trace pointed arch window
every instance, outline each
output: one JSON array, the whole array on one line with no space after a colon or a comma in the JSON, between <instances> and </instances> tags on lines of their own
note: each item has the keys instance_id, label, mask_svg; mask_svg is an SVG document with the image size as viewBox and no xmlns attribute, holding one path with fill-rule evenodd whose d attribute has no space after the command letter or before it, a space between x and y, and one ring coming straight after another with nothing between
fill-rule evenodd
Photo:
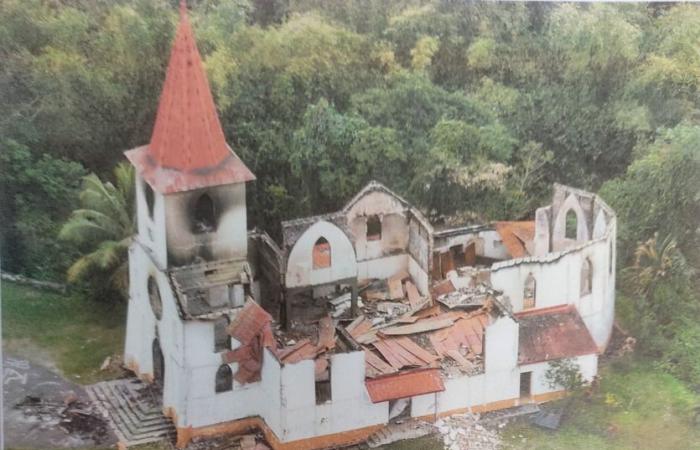
<instances>
[{"instance_id":1,"label":"pointed arch window","mask_svg":"<svg viewBox=\"0 0 700 450\"><path fill-rule=\"evenodd\" d=\"M585 258L583 261L581 270L580 291L580 296L582 297L591 294L592 290L593 268L590 258Z\"/></svg>"},{"instance_id":2,"label":"pointed arch window","mask_svg":"<svg viewBox=\"0 0 700 450\"><path fill-rule=\"evenodd\" d=\"M379 216L375 215L372 215L367 218L367 227L366 238L368 241L372 241L381 240L382 234L382 225Z\"/></svg>"},{"instance_id":3,"label":"pointed arch window","mask_svg":"<svg viewBox=\"0 0 700 450\"><path fill-rule=\"evenodd\" d=\"M160 320L162 317L162 302L157 282L154 276L150 275L148 279L147 285L149 300L150 305L153 313L157 320Z\"/></svg>"},{"instance_id":4,"label":"pointed arch window","mask_svg":"<svg viewBox=\"0 0 700 450\"><path fill-rule=\"evenodd\" d=\"M231 349L231 341L230 336L228 332L228 328L230 321L227 316L221 316L215 320L214 325L214 340L215 352L219 352Z\"/></svg>"},{"instance_id":5,"label":"pointed arch window","mask_svg":"<svg viewBox=\"0 0 700 450\"><path fill-rule=\"evenodd\" d=\"M218 369L216 373L215 386L215 392L218 393L229 391L231 391L233 387L233 376L231 368L227 365L221 365Z\"/></svg>"},{"instance_id":6,"label":"pointed arch window","mask_svg":"<svg viewBox=\"0 0 700 450\"><path fill-rule=\"evenodd\" d=\"M320 237L314 245L312 258L313 260L313 269L320 269L327 268L331 266L331 248L329 243L324 237Z\"/></svg>"},{"instance_id":7,"label":"pointed arch window","mask_svg":"<svg viewBox=\"0 0 700 450\"><path fill-rule=\"evenodd\" d=\"M194 206L193 215L193 233L203 233L215 231L216 227L216 214L214 201L209 194L203 192L197 199Z\"/></svg>"},{"instance_id":8,"label":"pointed arch window","mask_svg":"<svg viewBox=\"0 0 700 450\"><path fill-rule=\"evenodd\" d=\"M573 209L569 209L566 214L565 219L565 238L575 240L577 239L578 223L578 219L576 214Z\"/></svg>"},{"instance_id":9,"label":"pointed arch window","mask_svg":"<svg viewBox=\"0 0 700 450\"><path fill-rule=\"evenodd\" d=\"M532 273L529 273L525 280L524 286L523 299L523 309L530 309L536 307L536 280Z\"/></svg>"},{"instance_id":10,"label":"pointed arch window","mask_svg":"<svg viewBox=\"0 0 700 450\"><path fill-rule=\"evenodd\" d=\"M154 214L155 194L152 188L148 183L144 181L143 183L144 189L144 194L148 211L149 216L152 220Z\"/></svg>"}]
</instances>

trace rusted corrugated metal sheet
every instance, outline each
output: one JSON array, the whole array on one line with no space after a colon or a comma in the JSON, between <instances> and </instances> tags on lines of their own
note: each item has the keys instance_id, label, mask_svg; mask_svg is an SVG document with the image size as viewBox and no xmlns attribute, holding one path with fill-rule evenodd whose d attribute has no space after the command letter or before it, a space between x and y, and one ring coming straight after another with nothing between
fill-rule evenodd
<instances>
[{"instance_id":1,"label":"rusted corrugated metal sheet","mask_svg":"<svg viewBox=\"0 0 700 450\"><path fill-rule=\"evenodd\" d=\"M527 247L533 241L535 232L535 221L504 221L495 223L496 230L499 234L503 243L511 257L516 258L524 257L529 255Z\"/></svg>"},{"instance_id":2,"label":"rusted corrugated metal sheet","mask_svg":"<svg viewBox=\"0 0 700 450\"><path fill-rule=\"evenodd\" d=\"M271 327L272 318L262 307L249 299L229 327L229 334L240 342L241 346L236 349L222 354L222 363L238 362L239 366L235 376L236 381L244 383L259 381L262 364L263 348L267 347L274 351L276 347Z\"/></svg>"},{"instance_id":3,"label":"rusted corrugated metal sheet","mask_svg":"<svg viewBox=\"0 0 700 450\"><path fill-rule=\"evenodd\" d=\"M563 305L557 307L526 311L515 315L519 323L519 364L527 364L563 358L597 353L597 347L587 328L574 305Z\"/></svg>"},{"instance_id":4,"label":"rusted corrugated metal sheet","mask_svg":"<svg viewBox=\"0 0 700 450\"><path fill-rule=\"evenodd\" d=\"M244 345L252 341L253 337L262 334L267 326L268 328L272 321L271 315L265 311L262 307L255 302L249 299L233 321L229 327L229 334Z\"/></svg>"},{"instance_id":5,"label":"rusted corrugated metal sheet","mask_svg":"<svg viewBox=\"0 0 700 450\"><path fill-rule=\"evenodd\" d=\"M147 182L157 191L163 193L179 192L216 185L244 182L255 179L254 175L232 151L226 142L189 21L183 6L180 16L180 21L173 44L150 144L127 152L127 157Z\"/></svg>"},{"instance_id":6,"label":"rusted corrugated metal sheet","mask_svg":"<svg viewBox=\"0 0 700 450\"><path fill-rule=\"evenodd\" d=\"M387 375L367 380L365 382L371 401L375 403L426 394L444 391L445 388L438 369L421 369L421 370L402 372L397 374Z\"/></svg>"}]
</instances>

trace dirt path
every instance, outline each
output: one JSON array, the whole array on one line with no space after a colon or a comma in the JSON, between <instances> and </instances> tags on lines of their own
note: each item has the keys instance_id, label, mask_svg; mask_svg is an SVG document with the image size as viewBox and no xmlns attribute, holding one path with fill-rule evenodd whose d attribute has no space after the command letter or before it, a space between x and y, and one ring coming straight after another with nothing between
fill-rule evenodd
<instances>
[{"instance_id":1,"label":"dirt path","mask_svg":"<svg viewBox=\"0 0 700 450\"><path fill-rule=\"evenodd\" d=\"M90 446L108 446L115 443L116 439L93 411L86 393L82 387L66 380L52 370L30 362L26 359L3 353L3 388L4 442L6 449L15 447L43 449L72 448Z\"/></svg>"}]
</instances>

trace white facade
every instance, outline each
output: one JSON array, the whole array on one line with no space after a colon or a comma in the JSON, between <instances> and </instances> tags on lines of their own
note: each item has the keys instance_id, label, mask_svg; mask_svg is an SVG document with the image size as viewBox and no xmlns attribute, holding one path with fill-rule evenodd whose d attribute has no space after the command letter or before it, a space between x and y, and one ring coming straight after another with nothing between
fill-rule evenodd
<instances>
[{"instance_id":1,"label":"white facade","mask_svg":"<svg viewBox=\"0 0 700 450\"><path fill-rule=\"evenodd\" d=\"M321 218L302 230L287 250L284 262L284 288L311 287L348 279L387 278L406 269L423 295L429 294L433 251L474 242L480 255L500 261L490 267L490 283L510 300L511 311L493 320L485 329L483 373L444 379L445 391L412 397L410 411L413 418L481 408L500 408L535 400L562 389L548 385L545 376L549 361L519 366L519 322L513 314L522 311L525 280L531 274L536 280L535 309L574 304L600 351L608 344L614 316L615 275L614 258L616 222L613 211L593 195L557 185L554 204L537 210L533 256L509 260L496 231L488 226L469 232L442 235L440 248L435 248L431 224L405 201L376 183L368 186L340 212L349 227L345 228ZM147 203L145 182L136 177L138 235L129 252L130 270L130 295L124 360L139 376L154 378L154 342L163 354L163 409L171 412L179 429L198 429L251 417L260 417L280 442L285 443L385 424L389 421L389 402L371 403L365 384L365 353L357 350L330 355L331 400L321 404L316 403L314 360L282 365L268 348L263 350L261 381L244 384L234 382L231 391L215 392L215 380L222 363L222 352L215 349L215 319L223 315L235 317L235 310L198 318L183 319L168 271L203 254L201 246L209 246L211 260L247 258L245 188L243 184L208 189L213 196L224 199L217 230L202 237L190 231L188 209L200 191L164 196L154 192L152 207ZM322 237L330 244L331 266L315 270L312 263L312 247ZM585 379L590 381L597 373L596 353L573 357ZM158 319L149 301L149 276L156 280L162 304L162 315ZM575 239L564 238L567 210L573 210L578 220ZM383 227L380 239L368 239L367 224L370 216L378 216ZM531 372L531 398L520 399L520 379L523 372ZM584 289L583 264L590 264L590 292ZM258 296L260 280L254 280L249 295ZM235 339L231 338L231 350L239 346ZM237 363L231 363L232 374L238 370Z\"/></svg>"}]
</instances>

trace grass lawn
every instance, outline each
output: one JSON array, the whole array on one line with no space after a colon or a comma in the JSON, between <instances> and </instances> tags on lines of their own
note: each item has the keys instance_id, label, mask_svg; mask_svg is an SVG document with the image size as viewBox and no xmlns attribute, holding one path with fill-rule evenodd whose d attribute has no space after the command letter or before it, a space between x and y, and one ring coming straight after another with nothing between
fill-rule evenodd
<instances>
[{"instance_id":1,"label":"grass lawn","mask_svg":"<svg viewBox=\"0 0 700 450\"><path fill-rule=\"evenodd\" d=\"M43 365L56 367L65 377L78 383L87 384L112 377L113 373L100 371L99 368L106 357L115 354L121 354L123 348L126 305L108 305L86 299L76 293L64 295L50 291L37 289L9 282L2 281L2 335L4 350L12 354Z\"/></svg>"},{"instance_id":2,"label":"grass lawn","mask_svg":"<svg viewBox=\"0 0 700 450\"><path fill-rule=\"evenodd\" d=\"M644 363L626 362L602 368L600 388L594 396L587 400L578 400L573 404L568 417L561 428L554 432L546 431L523 422L512 423L503 429L501 435L504 442L514 449L540 449L544 450L575 449L646 449L683 450L700 449L700 428L692 426L692 408L700 403L700 397L687 389L679 380Z\"/></svg>"}]
</instances>

